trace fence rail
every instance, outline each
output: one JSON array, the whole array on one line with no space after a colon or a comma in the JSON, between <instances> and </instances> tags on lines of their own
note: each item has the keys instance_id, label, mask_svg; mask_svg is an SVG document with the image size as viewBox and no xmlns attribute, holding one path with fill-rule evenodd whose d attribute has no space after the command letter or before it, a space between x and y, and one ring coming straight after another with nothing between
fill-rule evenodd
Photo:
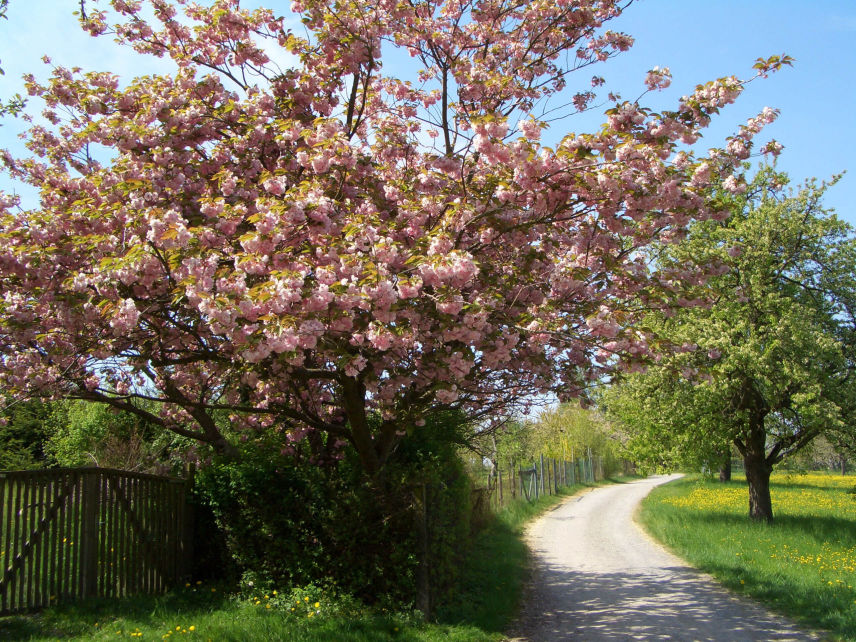
<instances>
[{"instance_id":1,"label":"fence rail","mask_svg":"<svg viewBox=\"0 0 856 642\"><path fill-rule=\"evenodd\" d=\"M0 472L0 614L45 607L63 601L92 596L119 597L136 593L156 593L176 584L190 569L190 524L186 495L187 481L101 468L80 468L27 471Z\"/></svg>"}]
</instances>

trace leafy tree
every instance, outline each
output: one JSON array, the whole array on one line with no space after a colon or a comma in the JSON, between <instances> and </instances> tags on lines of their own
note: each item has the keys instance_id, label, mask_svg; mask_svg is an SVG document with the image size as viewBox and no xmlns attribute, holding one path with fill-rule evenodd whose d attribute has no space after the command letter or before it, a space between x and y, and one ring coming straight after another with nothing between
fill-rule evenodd
<instances>
[{"instance_id":1,"label":"leafy tree","mask_svg":"<svg viewBox=\"0 0 856 642\"><path fill-rule=\"evenodd\" d=\"M581 407L579 403L565 403L542 412L531 426L529 440L531 453L542 453L549 457L569 460L573 457L582 457L589 448L598 456L615 456L619 445L617 437L602 416L596 411Z\"/></svg>"},{"instance_id":2,"label":"leafy tree","mask_svg":"<svg viewBox=\"0 0 856 642\"><path fill-rule=\"evenodd\" d=\"M54 402L43 449L48 459L54 464L67 467L86 466L96 466L141 472L164 473L174 468L171 456L189 448L187 444L176 443L180 438L149 422L136 414L117 410L105 405L78 401ZM149 412L156 412L153 403L149 402L147 408Z\"/></svg>"},{"instance_id":3,"label":"leafy tree","mask_svg":"<svg viewBox=\"0 0 856 642\"><path fill-rule=\"evenodd\" d=\"M851 228L822 207L821 198L827 186L810 181L795 194L785 191L786 177L770 168L761 168L749 189L734 182L722 195L732 213L725 223L706 222L695 225L686 241L665 251L661 261L676 264L689 260L722 264L728 271L707 281L708 301L689 302L673 316L663 315L651 319L661 336L668 337L678 349L644 374L635 375L605 395L604 405L636 432L638 453L667 462L709 457L732 443L743 457L749 488L749 515L756 520L773 520L768 480L774 465L805 447L818 435L852 436L856 381L854 377L856 245Z\"/></svg>"},{"instance_id":4,"label":"leafy tree","mask_svg":"<svg viewBox=\"0 0 856 642\"><path fill-rule=\"evenodd\" d=\"M241 432L270 431L286 447L306 439L320 461L333 459L344 443L352 444L368 474L378 473L407 432L442 408L462 408L474 418L512 411L525 395L552 390L571 397L616 364L646 354L646 335L627 329L644 309L671 305L673 280L691 278L698 270L654 271L646 253L658 236L680 237L689 222L723 214L706 196L708 183L727 177L750 152L754 135L776 115L767 109L719 149L698 160L688 148L720 108L736 100L744 84L734 76L699 85L671 111L655 113L637 102L617 100L600 132L565 135L553 149L538 142L551 117L589 108L595 98L589 78L575 95L561 94L573 74L630 47L633 38L604 28L624 7L618 0L532 1L292 2L304 25L297 34L269 10L243 11L236 0L217 0L210 6L160 0L147 3L113 0L107 5L84 6L80 21L92 35L109 35L140 53L172 59L175 74L141 77L123 85L115 75L55 68L46 85L29 78L27 90L44 101L50 126L36 126L27 135L34 159L3 157L9 175L39 188L42 200L35 209L20 210L16 198L0 195L0 384L19 394L70 397L109 404L229 454ZM410 55L418 67L393 76L382 64ZM669 85L668 70L654 69L644 79L649 91ZM595 363L598 348L620 339L624 348L615 356ZM777 56L756 65L759 76L790 62ZM160 410L152 413L134 399L158 400ZM217 412L230 413L230 431L216 421Z\"/></svg>"},{"instance_id":5,"label":"leafy tree","mask_svg":"<svg viewBox=\"0 0 856 642\"><path fill-rule=\"evenodd\" d=\"M0 418L0 470L21 470L41 468L49 462L44 450L44 443L49 433L49 423L52 410L51 405L36 400L16 403L6 405Z\"/></svg>"}]
</instances>

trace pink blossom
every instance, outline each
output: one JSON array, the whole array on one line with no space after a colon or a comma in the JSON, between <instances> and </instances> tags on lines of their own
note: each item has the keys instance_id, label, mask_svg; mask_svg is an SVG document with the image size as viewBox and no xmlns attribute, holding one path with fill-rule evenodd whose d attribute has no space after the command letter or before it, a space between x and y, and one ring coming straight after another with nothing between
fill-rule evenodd
<instances>
[{"instance_id":1,"label":"pink blossom","mask_svg":"<svg viewBox=\"0 0 856 642\"><path fill-rule=\"evenodd\" d=\"M656 66L648 72L645 79L645 85L650 90L659 90L667 88L671 83L671 73L669 67L660 68Z\"/></svg>"},{"instance_id":2,"label":"pink blossom","mask_svg":"<svg viewBox=\"0 0 856 642\"><path fill-rule=\"evenodd\" d=\"M725 217L707 188L718 181L736 193L744 187L734 172L776 112L766 108L708 156L691 148L717 111L737 98L744 84L736 78L714 79L662 112L617 97L605 125L540 146L541 126L533 115L563 99L572 111L596 105L601 76L564 98L572 74L629 47L633 39L608 28L626 3L608 0L502 3L353 3L293 2L302 28L292 32L271 10L243 8L237 0L218 0L212 8L194 2L117 0L89 13L86 28L97 34L109 30L129 50L171 59L177 71L135 80L56 67L47 80L25 79L30 93L46 110L25 136L33 159L0 158L10 177L39 189L39 205L19 210L17 198L0 194L0 383L8 394L99 396L106 390L158 398L164 421L223 447L198 417L229 405L235 427L275 433L280 410L295 418L286 438L308 452L328 439L305 439L317 430L358 445L367 463L394 451L401 432L442 403L470 411L510 412L526 395L577 393L609 371L658 356L651 338L634 334L645 309L672 300L691 307L702 303L684 288L703 285L692 270L663 276L652 259L660 243L680 241L694 221ZM370 430L369 439L353 439L354 412L384 416L393 429ZM396 77L394 56L406 53L425 58L416 78ZM653 68L644 79L649 90L668 87L669 69ZM277 43L290 63L282 70L270 62ZM455 96L441 111L440 104L451 81ZM97 162L83 160L92 148L104 150ZM728 269L711 264L709 276ZM509 136L509 117L520 132Z\"/></svg>"},{"instance_id":3,"label":"pink blossom","mask_svg":"<svg viewBox=\"0 0 856 642\"><path fill-rule=\"evenodd\" d=\"M526 119L528 120L521 120L518 124L518 128L525 137L530 140L536 140L540 139L541 133L541 129L535 121Z\"/></svg>"}]
</instances>

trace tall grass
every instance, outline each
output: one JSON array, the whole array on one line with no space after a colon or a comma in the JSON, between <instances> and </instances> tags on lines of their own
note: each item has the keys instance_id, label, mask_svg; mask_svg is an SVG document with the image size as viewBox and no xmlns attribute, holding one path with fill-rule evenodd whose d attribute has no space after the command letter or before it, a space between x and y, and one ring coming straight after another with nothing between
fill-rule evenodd
<instances>
[{"instance_id":1,"label":"tall grass","mask_svg":"<svg viewBox=\"0 0 856 642\"><path fill-rule=\"evenodd\" d=\"M748 492L745 480L739 479L727 484L691 478L656 488L643 503L639 518L649 532L694 566L712 574L729 588L757 599L778 611L813 626L821 627L846 640L856 640L856 497L851 490L856 484L856 477L827 474L802 474L776 473L770 482L775 519L772 524L752 522L748 517Z\"/></svg>"}]
</instances>

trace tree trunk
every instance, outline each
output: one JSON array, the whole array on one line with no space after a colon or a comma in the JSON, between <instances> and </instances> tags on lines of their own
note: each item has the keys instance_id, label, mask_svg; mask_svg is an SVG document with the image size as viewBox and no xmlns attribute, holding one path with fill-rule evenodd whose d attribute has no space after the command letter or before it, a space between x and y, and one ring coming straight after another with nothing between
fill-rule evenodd
<instances>
[{"instance_id":1,"label":"tree trunk","mask_svg":"<svg viewBox=\"0 0 856 642\"><path fill-rule=\"evenodd\" d=\"M842 475L846 475L847 473L847 461L845 456L844 455L840 455L840 470Z\"/></svg>"},{"instance_id":2,"label":"tree trunk","mask_svg":"<svg viewBox=\"0 0 856 642\"><path fill-rule=\"evenodd\" d=\"M727 453L724 458L720 465L719 472L719 482L727 482L731 481L732 477L732 469L730 453Z\"/></svg>"},{"instance_id":3,"label":"tree trunk","mask_svg":"<svg viewBox=\"0 0 856 642\"><path fill-rule=\"evenodd\" d=\"M763 398L752 385L746 385L740 409L748 410L748 426L743 439L735 439L735 444L743 458L745 473L749 489L749 517L755 521L773 522L773 516L769 482L774 460L773 456L768 457L766 448L767 444L767 435L765 427L765 418L770 409Z\"/></svg>"},{"instance_id":4,"label":"tree trunk","mask_svg":"<svg viewBox=\"0 0 856 642\"><path fill-rule=\"evenodd\" d=\"M773 522L773 516L770 492L770 476L773 468L767 462L763 450L761 453L749 452L744 457L745 472L749 488L749 517L756 521Z\"/></svg>"}]
</instances>

